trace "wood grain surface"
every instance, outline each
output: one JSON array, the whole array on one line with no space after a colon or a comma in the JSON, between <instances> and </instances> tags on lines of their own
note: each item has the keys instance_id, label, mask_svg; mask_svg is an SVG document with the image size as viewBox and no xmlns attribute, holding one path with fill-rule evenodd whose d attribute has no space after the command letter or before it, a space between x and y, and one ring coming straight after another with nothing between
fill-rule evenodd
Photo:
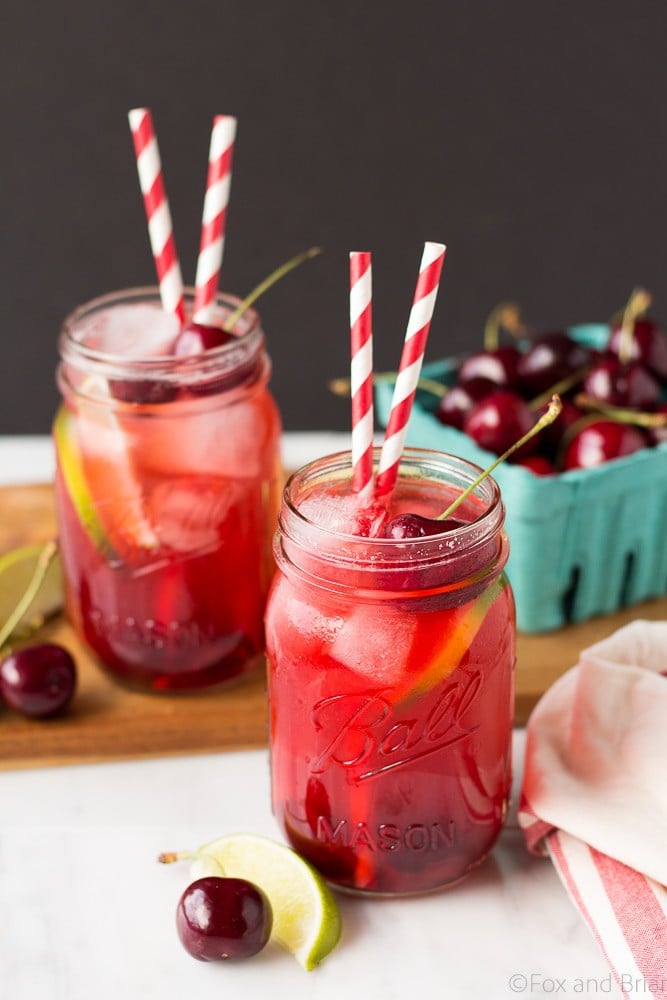
<instances>
[{"instance_id":1,"label":"wood grain surface","mask_svg":"<svg viewBox=\"0 0 667 1000\"><path fill-rule=\"evenodd\" d=\"M0 709L0 770L110 760L261 747L267 744L267 716L265 670L263 660L245 677L229 687L204 693L147 695L127 690L110 680L62 617L45 626L43 638L64 644L74 654L79 670L78 692L70 709L64 717L41 721L28 720L8 710ZM623 624L640 617L656 620L667 618L667 597L542 636L519 635L516 686L516 724L524 724L539 697L560 675L577 662L579 650L608 635ZM40 485L0 489L0 553L27 542L44 541L56 534L51 486Z\"/></svg>"}]
</instances>

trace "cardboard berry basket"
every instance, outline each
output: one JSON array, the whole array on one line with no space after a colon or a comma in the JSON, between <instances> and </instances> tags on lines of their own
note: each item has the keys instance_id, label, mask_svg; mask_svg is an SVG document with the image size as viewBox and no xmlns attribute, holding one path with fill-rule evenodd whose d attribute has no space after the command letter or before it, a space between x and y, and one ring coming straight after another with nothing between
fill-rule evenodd
<instances>
[{"instance_id":1,"label":"cardboard berry basket","mask_svg":"<svg viewBox=\"0 0 667 1000\"><path fill-rule=\"evenodd\" d=\"M540 477L519 466L505 463L494 471L506 506L510 553L507 572L515 594L518 629L530 633L546 632L667 593L667 540L664 529L667 512L667 442L588 470L573 470L554 476ZM418 392L407 435L407 444L455 454L485 468L496 457L478 447L466 434L441 424L433 414L439 401L432 393ZM583 344L599 348L605 346L610 330L605 324L586 324L569 328L568 333ZM450 358L424 366L423 376L453 385L461 358ZM385 383L376 385L376 415L382 427L387 425L393 385Z\"/></svg>"}]
</instances>

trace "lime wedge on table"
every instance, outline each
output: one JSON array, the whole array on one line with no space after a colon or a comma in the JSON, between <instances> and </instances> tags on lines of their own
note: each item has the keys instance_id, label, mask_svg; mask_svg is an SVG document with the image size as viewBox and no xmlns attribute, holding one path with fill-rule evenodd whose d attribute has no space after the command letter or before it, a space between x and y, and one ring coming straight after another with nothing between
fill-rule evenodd
<instances>
[{"instance_id":1,"label":"lime wedge on table","mask_svg":"<svg viewBox=\"0 0 667 1000\"><path fill-rule=\"evenodd\" d=\"M38 545L31 545L9 551L0 557L0 624L7 621L25 592L32 578L43 547ZM57 554L48 567L43 583L26 613L12 635L18 637L30 633L41 626L45 620L55 614L62 608L63 600L60 560Z\"/></svg>"},{"instance_id":2,"label":"lime wedge on table","mask_svg":"<svg viewBox=\"0 0 667 1000\"><path fill-rule=\"evenodd\" d=\"M340 938L341 923L337 905L329 887L317 871L290 848L264 837L246 834L224 836L200 848L192 867L192 877L223 874L230 877L244 878L260 887L268 896L273 912L272 939L291 952L304 968L311 971L334 947Z\"/></svg>"}]
</instances>

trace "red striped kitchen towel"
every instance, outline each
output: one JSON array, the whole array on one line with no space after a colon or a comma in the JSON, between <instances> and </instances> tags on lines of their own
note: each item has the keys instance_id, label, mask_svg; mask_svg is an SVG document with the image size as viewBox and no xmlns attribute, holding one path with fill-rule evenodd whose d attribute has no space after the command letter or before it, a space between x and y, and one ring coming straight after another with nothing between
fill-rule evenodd
<instances>
[{"instance_id":1,"label":"red striped kitchen towel","mask_svg":"<svg viewBox=\"0 0 667 1000\"><path fill-rule=\"evenodd\" d=\"M546 692L528 722L525 767L519 818L529 849L550 856L564 885L601 946L623 995L630 999L638 994L663 1000L667 997L667 718L667 623L636 621L581 653L578 663Z\"/></svg>"}]
</instances>

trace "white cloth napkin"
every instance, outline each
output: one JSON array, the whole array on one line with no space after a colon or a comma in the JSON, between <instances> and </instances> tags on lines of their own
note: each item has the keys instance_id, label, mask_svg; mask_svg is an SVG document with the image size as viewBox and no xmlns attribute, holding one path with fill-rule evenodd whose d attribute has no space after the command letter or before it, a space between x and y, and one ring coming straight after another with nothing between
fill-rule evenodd
<instances>
[{"instance_id":1,"label":"white cloth napkin","mask_svg":"<svg viewBox=\"0 0 667 1000\"><path fill-rule=\"evenodd\" d=\"M568 891L603 948L624 997L636 996L640 984L644 995L664 998L667 994L667 742L667 623L636 621L581 653L578 665L566 673L542 698L529 720L523 788L519 819L530 849L550 856Z\"/></svg>"}]
</instances>

